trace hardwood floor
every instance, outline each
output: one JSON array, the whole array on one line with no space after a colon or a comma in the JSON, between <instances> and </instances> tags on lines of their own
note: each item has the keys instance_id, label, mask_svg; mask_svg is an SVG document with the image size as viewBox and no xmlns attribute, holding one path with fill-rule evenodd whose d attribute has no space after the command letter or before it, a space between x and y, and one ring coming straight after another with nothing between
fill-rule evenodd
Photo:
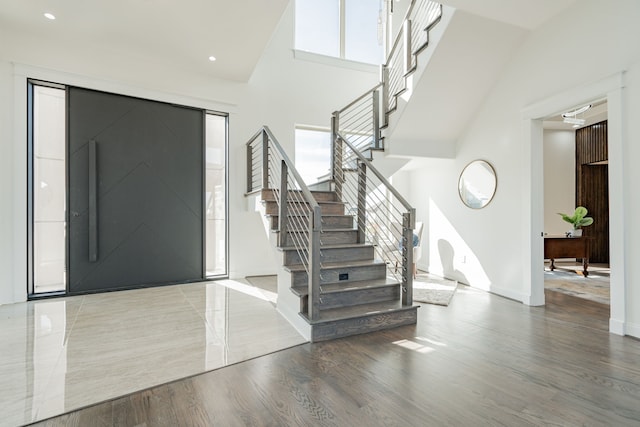
<instances>
[{"instance_id":1,"label":"hardwood floor","mask_svg":"<svg viewBox=\"0 0 640 427\"><path fill-rule=\"evenodd\" d=\"M603 326L609 311L590 304L563 306L562 298L550 298L546 307L529 307L504 298L460 286L449 307L422 304L416 325L314 344L305 344L206 373L166 384L41 422L39 426L364 426L455 426L504 425L508 426L545 425L636 426L640 424L640 340L609 334Z\"/></svg>"}]
</instances>

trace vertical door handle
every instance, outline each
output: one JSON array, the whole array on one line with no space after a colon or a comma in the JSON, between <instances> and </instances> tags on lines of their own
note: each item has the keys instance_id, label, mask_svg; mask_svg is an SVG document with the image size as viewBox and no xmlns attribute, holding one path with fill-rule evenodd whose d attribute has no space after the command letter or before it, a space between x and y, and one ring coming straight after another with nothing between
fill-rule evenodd
<instances>
[{"instance_id":1,"label":"vertical door handle","mask_svg":"<svg viewBox=\"0 0 640 427\"><path fill-rule=\"evenodd\" d=\"M98 249L97 196L97 144L95 140L90 140L88 144L89 153L88 170L88 231L89 241L88 239L89 259L90 262L96 262L98 258Z\"/></svg>"}]
</instances>

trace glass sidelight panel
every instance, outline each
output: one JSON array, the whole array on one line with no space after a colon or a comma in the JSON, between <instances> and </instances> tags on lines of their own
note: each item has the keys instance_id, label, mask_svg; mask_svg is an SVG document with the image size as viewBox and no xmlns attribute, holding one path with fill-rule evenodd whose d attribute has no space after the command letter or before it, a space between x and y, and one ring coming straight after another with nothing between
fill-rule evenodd
<instances>
[{"instance_id":1,"label":"glass sidelight panel","mask_svg":"<svg viewBox=\"0 0 640 427\"><path fill-rule=\"evenodd\" d=\"M205 155L206 169L205 198L206 220L206 247L205 252L206 264L206 277L227 276L227 226L226 222L227 204L226 199L227 195L226 188L227 175L226 170L227 116L207 113L206 118L206 151Z\"/></svg>"},{"instance_id":2,"label":"glass sidelight panel","mask_svg":"<svg viewBox=\"0 0 640 427\"><path fill-rule=\"evenodd\" d=\"M66 243L66 220L65 111L66 110L65 89L30 84L31 116L30 124L31 146L31 196L32 268L32 279L33 287L30 293L39 293L65 291L66 281Z\"/></svg>"}]
</instances>

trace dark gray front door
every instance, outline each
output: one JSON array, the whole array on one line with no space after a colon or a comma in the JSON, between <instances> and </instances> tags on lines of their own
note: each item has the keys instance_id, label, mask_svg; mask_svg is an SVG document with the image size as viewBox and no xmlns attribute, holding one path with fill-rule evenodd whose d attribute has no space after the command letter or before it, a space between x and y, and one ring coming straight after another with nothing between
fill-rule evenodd
<instances>
[{"instance_id":1,"label":"dark gray front door","mask_svg":"<svg viewBox=\"0 0 640 427\"><path fill-rule=\"evenodd\" d=\"M68 202L69 218L68 255L69 293L82 293L197 280L203 277L203 160L204 112L189 108L78 88L68 88Z\"/></svg>"}]
</instances>

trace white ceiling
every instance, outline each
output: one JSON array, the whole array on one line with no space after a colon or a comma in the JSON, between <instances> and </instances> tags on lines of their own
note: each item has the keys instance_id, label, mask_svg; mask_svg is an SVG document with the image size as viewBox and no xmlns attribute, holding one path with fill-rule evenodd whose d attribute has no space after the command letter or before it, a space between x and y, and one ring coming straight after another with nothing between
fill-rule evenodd
<instances>
[{"instance_id":1,"label":"white ceiling","mask_svg":"<svg viewBox=\"0 0 640 427\"><path fill-rule=\"evenodd\" d=\"M441 143L454 143L474 116L514 51L527 33L525 29L462 11L458 11L453 16L442 38L434 49L424 74L413 88L413 92L399 122L399 126L393 131L393 138L403 141L418 141L427 139Z\"/></svg>"},{"instance_id":2,"label":"white ceiling","mask_svg":"<svg viewBox=\"0 0 640 427\"><path fill-rule=\"evenodd\" d=\"M446 151L442 146L453 145L473 120L477 111L519 45L529 32L542 25L571 5L575 0L441 0L444 4L458 8L438 45L434 49L424 74L413 88L413 94L390 137L390 141L398 141L400 146L404 144L411 147L412 156L436 157ZM544 123L546 129L572 129L571 125L564 124L558 119L560 111L556 118L550 118ZM398 150L397 156L403 156L402 152Z\"/></svg>"},{"instance_id":3,"label":"white ceiling","mask_svg":"<svg viewBox=\"0 0 640 427\"><path fill-rule=\"evenodd\" d=\"M566 8L578 0L441 0L442 3L458 9L466 11L476 15L506 23L530 30L535 29Z\"/></svg>"},{"instance_id":4,"label":"white ceiling","mask_svg":"<svg viewBox=\"0 0 640 427\"><path fill-rule=\"evenodd\" d=\"M54 52L58 49L81 49L87 52L87 58L106 57L114 62L124 57L129 65L132 58L159 66L173 67L177 64L198 74L237 81L247 81L261 55L289 1L281 0L138 0L0 0L0 58L13 60L20 55L15 46L21 39L30 40L36 39ZM46 12L52 12L57 19L51 22L42 15ZM207 60L212 55L218 59L214 62Z\"/></svg>"},{"instance_id":5,"label":"white ceiling","mask_svg":"<svg viewBox=\"0 0 640 427\"><path fill-rule=\"evenodd\" d=\"M0 0L0 58L19 61L26 56L18 50L22 40L39 43L55 56L62 49L86 51L88 59L116 62L122 57L127 64L137 61L154 66L187 69L195 74L242 82L248 80L283 12L290 0L154 0ZM485 17L528 29L535 28L577 0L444 0L445 4ZM57 16L55 21L46 20L43 15L47 11ZM218 59L212 63L207 60L211 54Z\"/></svg>"}]
</instances>

